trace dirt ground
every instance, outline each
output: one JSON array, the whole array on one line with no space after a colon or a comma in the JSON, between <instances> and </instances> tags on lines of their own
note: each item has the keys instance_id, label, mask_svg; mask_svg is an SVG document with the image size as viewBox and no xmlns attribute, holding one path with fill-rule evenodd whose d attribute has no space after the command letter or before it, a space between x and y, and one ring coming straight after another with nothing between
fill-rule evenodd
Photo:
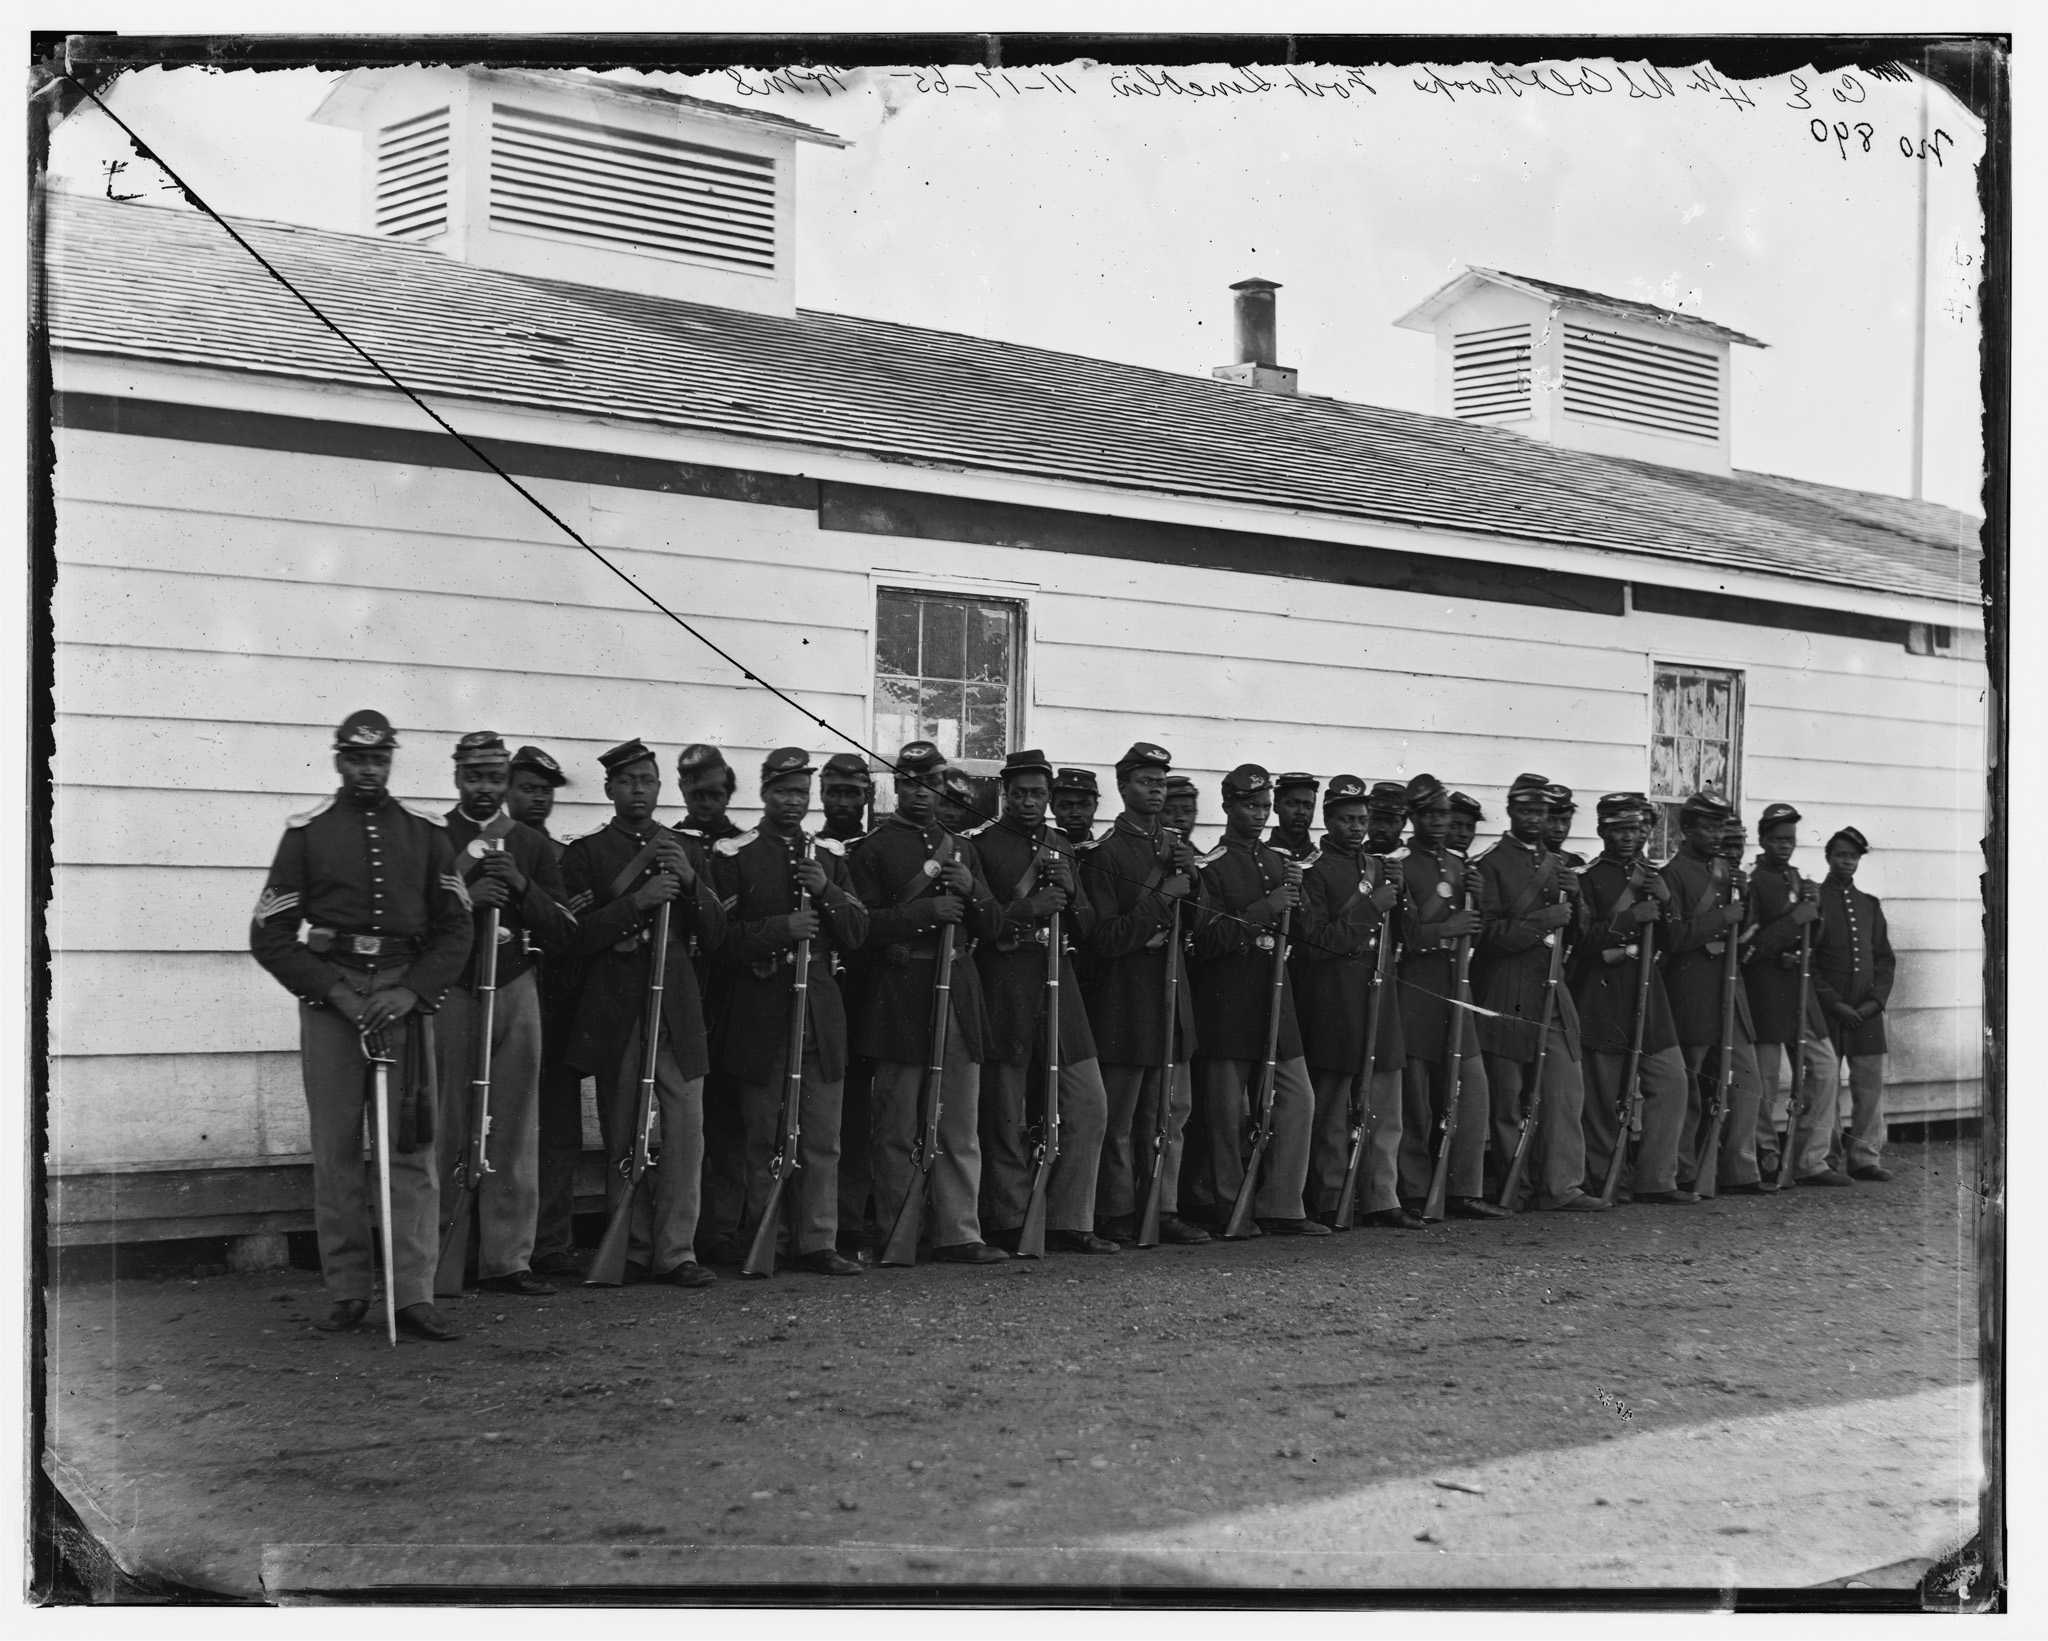
<instances>
[{"instance_id":1,"label":"dirt ground","mask_svg":"<svg viewBox=\"0 0 2048 1641\"><path fill-rule=\"evenodd\" d=\"M46 1473L125 1573L245 1599L310 1600L358 1595L879 1584L954 1588L1260 1583L1256 1570L1145 1550L1219 1518L1364 1522L1344 1501L1382 1484L1434 1482L1436 1507L1466 1504L1452 1478L1492 1464L1525 1524L1583 1510L1588 1533L1610 1533L1631 1505L1694 1517L1709 1492L1733 1512L1720 1542L1766 1568L1774 1535L1799 1532L1766 1492L1751 1499L1648 1447L1610 1499L1558 1496L1568 1450L1700 1436L1684 1452L1753 1461L1762 1431L1818 1430L1827 1484L1887 1519L1930 1504L1973 1519L1969 1454L1890 1462L1853 1474L1858 1442L1827 1422L1849 1405L1925 1392L1953 1401L1977 1376L1971 1142L1947 1138L1893 1147L1893 1184L1439 1227L962 1267L722 1281L710 1291L567 1289L551 1300L474 1295L445 1305L467 1336L443 1346L314 1331L325 1295L308 1272L64 1283L48 1291ZM1880 1533L1811 1563L1816 1584L1902 1560ZM1623 1575L1640 1586L1661 1582L1652 1545L1629 1564ZM1407 1553L1430 1545L1431 1519L1391 1535Z\"/></svg>"}]
</instances>

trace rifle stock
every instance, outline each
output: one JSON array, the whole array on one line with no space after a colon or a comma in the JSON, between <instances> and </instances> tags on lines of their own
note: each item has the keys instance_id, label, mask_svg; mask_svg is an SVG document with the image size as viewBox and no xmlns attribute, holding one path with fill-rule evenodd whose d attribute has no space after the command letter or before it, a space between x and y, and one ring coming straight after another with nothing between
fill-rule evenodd
<instances>
[{"instance_id":1,"label":"rifle stock","mask_svg":"<svg viewBox=\"0 0 2048 1641\"><path fill-rule=\"evenodd\" d=\"M1046 1073L1044 1126L1026 1210L1016 1250L1021 1258L1043 1258L1050 1177L1059 1153L1059 1124L1061 932L1061 917L1056 910L1049 919L1047 930Z\"/></svg>"},{"instance_id":2,"label":"rifle stock","mask_svg":"<svg viewBox=\"0 0 2048 1641\"><path fill-rule=\"evenodd\" d=\"M1428 1191L1421 1216L1426 1220L1441 1221L1446 1215L1448 1178L1461 1105L1465 1010L1470 1001L1470 970L1473 943L1470 936L1457 937L1453 958L1453 994L1447 1034L1448 1077L1441 1130ZM1456 910L1464 910L1469 897L1465 882L1470 860L1459 855Z\"/></svg>"},{"instance_id":3,"label":"rifle stock","mask_svg":"<svg viewBox=\"0 0 2048 1641\"><path fill-rule=\"evenodd\" d=\"M1273 955L1264 1059L1260 1074L1256 1124L1251 1151L1223 1233L1226 1240L1246 1237L1255 1199L1260 1167L1273 1138L1273 1112L1276 1093L1276 1058L1284 992L1285 969L1291 914L1290 908L1282 910Z\"/></svg>"},{"instance_id":4,"label":"rifle stock","mask_svg":"<svg viewBox=\"0 0 2048 1641\"><path fill-rule=\"evenodd\" d=\"M1630 1042L1617 1108L1617 1130L1613 1149L1603 1179L1601 1200L1610 1206L1616 1201L1628 1150L1630 1134L1639 1125L1641 1065L1647 1013L1654 968L1655 925L1642 926L1638 936L1637 986Z\"/></svg>"},{"instance_id":5,"label":"rifle stock","mask_svg":"<svg viewBox=\"0 0 2048 1641\"><path fill-rule=\"evenodd\" d=\"M1539 1126L1544 1072L1549 1050L1549 1033L1561 971L1565 932L1561 927L1550 931L1550 959L1539 1023L1539 1043L1531 1085L1515 1148L1498 1205L1513 1212ZM1567 898L1560 889L1558 903L1563 905Z\"/></svg>"},{"instance_id":6,"label":"rifle stock","mask_svg":"<svg viewBox=\"0 0 2048 1641\"><path fill-rule=\"evenodd\" d=\"M434 1284L435 1295L460 1295L463 1291L478 1189L483 1175L493 1171L488 1160L491 1085L499 940L501 912L493 906L486 911L482 948L477 957L476 1012L469 1108L469 1141L454 1173L454 1208L442 1236Z\"/></svg>"},{"instance_id":7,"label":"rifle stock","mask_svg":"<svg viewBox=\"0 0 2048 1641\"><path fill-rule=\"evenodd\" d=\"M943 926L935 975L928 1061L922 1091L922 1124L910 1185L893 1223L878 1263L884 1266L914 1266L923 1227L925 1198L938 1147L945 1047L950 1019L950 991L958 925L949 923ZM949 860L952 853L944 834L934 858Z\"/></svg>"},{"instance_id":8,"label":"rifle stock","mask_svg":"<svg viewBox=\"0 0 2048 1641\"><path fill-rule=\"evenodd\" d=\"M649 964L649 981L643 1012L641 1070L633 1152L619 1164L625 1184L609 1218L606 1230L582 1282L587 1286L619 1286L624 1282L633 1210L647 1172L656 1165L650 1148L655 1111L655 1091L672 902L662 901L656 913Z\"/></svg>"},{"instance_id":9,"label":"rifle stock","mask_svg":"<svg viewBox=\"0 0 2048 1641\"><path fill-rule=\"evenodd\" d=\"M786 1040L786 1068L783 1095L778 1119L779 1147L770 1164L770 1188L741 1269L744 1276L765 1278L775 1273L776 1249L788 1176L801 1166L799 1146L800 1136L803 1055L812 941L807 937L797 941L793 963L793 980ZM801 861L809 851L807 838L791 844L794 856ZM799 886L796 903L798 913L808 909L809 902Z\"/></svg>"},{"instance_id":10,"label":"rifle stock","mask_svg":"<svg viewBox=\"0 0 2048 1641\"><path fill-rule=\"evenodd\" d=\"M1165 982L1164 1044L1153 1139L1151 1171L1136 1230L1135 1246L1152 1247L1160 1241L1164 1175L1171 1114L1172 1078L1176 1042L1181 933L1181 900L1177 897L1172 904L1166 947ZM1168 834L1178 840L1178 834L1161 827L1162 834Z\"/></svg>"},{"instance_id":11,"label":"rifle stock","mask_svg":"<svg viewBox=\"0 0 2048 1641\"><path fill-rule=\"evenodd\" d=\"M1376 946L1374 970L1368 986L1366 1035L1360 1071L1352 1083L1348 1120L1350 1142L1345 1172L1332 1217L1333 1229L1341 1230L1353 1229L1358 1182L1370 1133L1366 1113L1370 1098L1370 1080L1374 1072L1385 978L1393 942L1389 920L1383 913Z\"/></svg>"}]
</instances>

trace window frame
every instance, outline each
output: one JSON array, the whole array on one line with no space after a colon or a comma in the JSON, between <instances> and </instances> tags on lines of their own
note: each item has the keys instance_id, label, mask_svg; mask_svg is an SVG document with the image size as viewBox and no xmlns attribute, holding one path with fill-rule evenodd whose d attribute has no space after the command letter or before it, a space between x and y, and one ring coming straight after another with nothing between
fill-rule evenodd
<instances>
[{"instance_id":1,"label":"window frame","mask_svg":"<svg viewBox=\"0 0 2048 1641\"><path fill-rule=\"evenodd\" d=\"M1647 842L1646 853L1654 859L1667 859L1677 852L1680 840L1677 815L1689 793L1670 798L1654 790L1655 745L1660 733L1657 724L1658 681L1661 673L1705 674L1728 680L1732 687L1727 765L1730 775L1729 790L1721 794L1740 812L1744 779L1744 752L1747 692L1746 668L1730 666L1723 660L1697 660L1667 653L1646 655L1645 713L1646 794L1658 811L1659 821Z\"/></svg>"}]
</instances>

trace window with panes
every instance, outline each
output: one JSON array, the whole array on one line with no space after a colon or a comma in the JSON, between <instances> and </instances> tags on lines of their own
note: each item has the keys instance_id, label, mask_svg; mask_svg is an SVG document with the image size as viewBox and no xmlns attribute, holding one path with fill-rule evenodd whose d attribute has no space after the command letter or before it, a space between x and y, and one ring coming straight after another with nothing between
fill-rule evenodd
<instances>
[{"instance_id":1,"label":"window with panes","mask_svg":"<svg viewBox=\"0 0 2048 1641\"><path fill-rule=\"evenodd\" d=\"M1673 663L1655 664L1651 704L1650 797L1657 803L1661 820L1648 846L1651 857L1662 861L1676 853L1681 841L1677 818L1684 801L1700 791L1716 794L1740 806L1743 679L1741 672Z\"/></svg>"},{"instance_id":2,"label":"window with panes","mask_svg":"<svg viewBox=\"0 0 2048 1641\"><path fill-rule=\"evenodd\" d=\"M873 745L889 756L911 740L931 740L951 762L973 775L977 807L987 814L996 808L995 774L1016 743L1022 688L1025 634L1023 605L1015 601L883 587L877 594Z\"/></svg>"}]
</instances>

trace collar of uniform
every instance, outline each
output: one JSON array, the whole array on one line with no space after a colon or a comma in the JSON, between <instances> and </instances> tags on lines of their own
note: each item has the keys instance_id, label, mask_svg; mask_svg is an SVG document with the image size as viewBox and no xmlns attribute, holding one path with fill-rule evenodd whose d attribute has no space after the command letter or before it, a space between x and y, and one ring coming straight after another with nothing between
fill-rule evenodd
<instances>
[{"instance_id":1,"label":"collar of uniform","mask_svg":"<svg viewBox=\"0 0 2048 1641\"><path fill-rule=\"evenodd\" d=\"M708 842L714 842L741 834L742 830L725 815L721 815L715 823L701 824L692 819L687 818L675 824L671 829L680 832L685 832L698 836Z\"/></svg>"},{"instance_id":2,"label":"collar of uniform","mask_svg":"<svg viewBox=\"0 0 2048 1641\"><path fill-rule=\"evenodd\" d=\"M1256 854L1260 850L1267 847L1264 837L1240 838L1226 832L1220 840L1222 846Z\"/></svg>"},{"instance_id":3,"label":"collar of uniform","mask_svg":"<svg viewBox=\"0 0 2048 1641\"><path fill-rule=\"evenodd\" d=\"M638 845L644 843L656 828L656 824L650 820L645 831L636 829L616 814L607 821L607 826Z\"/></svg>"},{"instance_id":4,"label":"collar of uniform","mask_svg":"<svg viewBox=\"0 0 2048 1641\"><path fill-rule=\"evenodd\" d=\"M349 787L345 786L337 791L337 804L360 814L371 814L378 813L392 806L396 801L387 788L379 796L375 803L364 803Z\"/></svg>"},{"instance_id":5,"label":"collar of uniform","mask_svg":"<svg viewBox=\"0 0 2048 1641\"><path fill-rule=\"evenodd\" d=\"M1527 842L1518 838L1511 832L1506 832L1501 835L1501 842L1515 846L1526 853L1534 855L1540 853L1540 844L1532 842Z\"/></svg>"},{"instance_id":6,"label":"collar of uniform","mask_svg":"<svg viewBox=\"0 0 2048 1641\"><path fill-rule=\"evenodd\" d=\"M1114 832L1142 839L1149 843L1157 842L1157 828L1149 831L1137 825L1128 814L1119 814L1112 826Z\"/></svg>"},{"instance_id":7,"label":"collar of uniform","mask_svg":"<svg viewBox=\"0 0 2048 1641\"><path fill-rule=\"evenodd\" d=\"M1358 858L1368 853L1363 842L1354 847L1345 843L1333 834L1325 834L1319 851L1324 854L1333 854L1348 858Z\"/></svg>"}]
</instances>

